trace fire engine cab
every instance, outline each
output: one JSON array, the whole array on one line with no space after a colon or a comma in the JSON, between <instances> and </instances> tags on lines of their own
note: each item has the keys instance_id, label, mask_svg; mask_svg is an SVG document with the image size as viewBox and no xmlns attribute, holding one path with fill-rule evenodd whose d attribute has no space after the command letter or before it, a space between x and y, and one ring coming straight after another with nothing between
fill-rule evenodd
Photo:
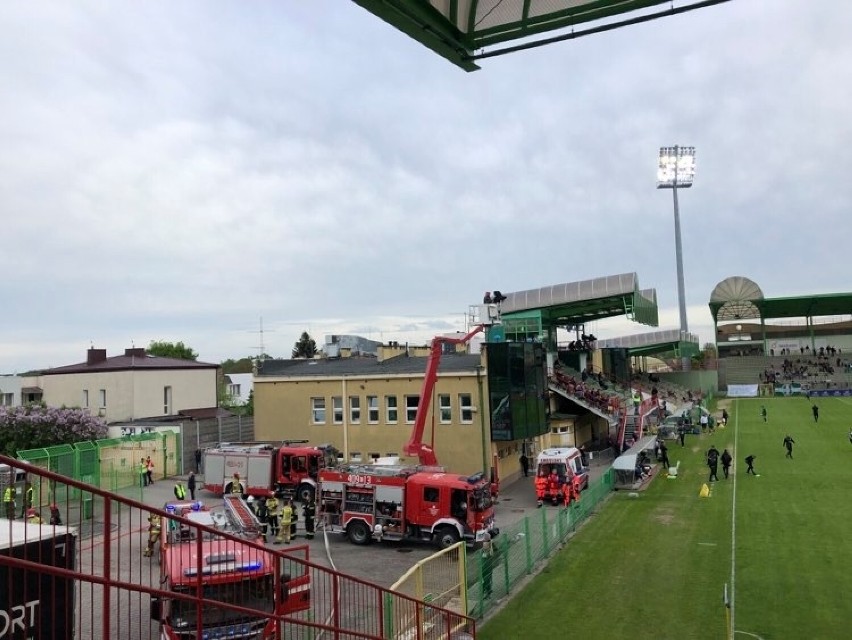
<instances>
[{"instance_id":1,"label":"fire engine cab","mask_svg":"<svg viewBox=\"0 0 852 640\"><path fill-rule=\"evenodd\" d=\"M443 549L461 540L471 543L480 542L488 531L492 537L500 533L494 526L494 509L489 482L481 472L466 476L420 466L350 464L320 471L319 513L328 531L345 534L353 544L364 545L376 540L414 540L434 543Z\"/></svg>"}]
</instances>

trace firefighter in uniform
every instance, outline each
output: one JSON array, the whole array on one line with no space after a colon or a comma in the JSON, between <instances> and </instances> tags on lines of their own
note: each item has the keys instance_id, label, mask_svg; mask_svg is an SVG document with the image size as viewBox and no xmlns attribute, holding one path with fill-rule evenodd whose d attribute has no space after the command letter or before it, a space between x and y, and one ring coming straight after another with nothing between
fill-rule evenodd
<instances>
[{"instance_id":1,"label":"firefighter in uniform","mask_svg":"<svg viewBox=\"0 0 852 640\"><path fill-rule=\"evenodd\" d=\"M3 498L6 518L10 520L15 520L16 500L16 495L17 491L15 485L8 485L4 491Z\"/></svg>"},{"instance_id":2,"label":"firefighter in uniform","mask_svg":"<svg viewBox=\"0 0 852 640\"><path fill-rule=\"evenodd\" d=\"M268 512L266 500L259 498L254 501L254 510L260 525L261 535L265 543L267 541L268 519Z\"/></svg>"},{"instance_id":3,"label":"firefighter in uniform","mask_svg":"<svg viewBox=\"0 0 852 640\"><path fill-rule=\"evenodd\" d=\"M276 543L284 542L285 544L289 544L291 540L291 528L293 521L293 509L291 500L283 502L280 513L279 532L275 539Z\"/></svg>"},{"instance_id":4,"label":"firefighter in uniform","mask_svg":"<svg viewBox=\"0 0 852 640\"><path fill-rule=\"evenodd\" d=\"M143 552L143 556L148 557L152 557L155 545L160 538L161 532L161 519L159 515L151 513L148 518L149 525L148 530L148 540L146 548Z\"/></svg>"},{"instance_id":5,"label":"firefighter in uniform","mask_svg":"<svg viewBox=\"0 0 852 640\"><path fill-rule=\"evenodd\" d=\"M541 507L545 498L546 492L547 492L548 480L544 470L540 470L538 475L535 480L535 485L537 500L537 506Z\"/></svg>"},{"instance_id":6,"label":"firefighter in uniform","mask_svg":"<svg viewBox=\"0 0 852 640\"><path fill-rule=\"evenodd\" d=\"M27 524L42 524L43 521L38 512L35 508L29 508L25 513Z\"/></svg>"},{"instance_id":7,"label":"firefighter in uniform","mask_svg":"<svg viewBox=\"0 0 852 640\"><path fill-rule=\"evenodd\" d=\"M316 511L314 502L312 500L303 504L303 515L305 522L305 537L308 539L313 539L315 528L315 515Z\"/></svg>"},{"instance_id":8,"label":"firefighter in uniform","mask_svg":"<svg viewBox=\"0 0 852 640\"><path fill-rule=\"evenodd\" d=\"M267 510L268 526L269 535L274 539L276 539L279 533L279 502L276 495L267 497L265 504Z\"/></svg>"},{"instance_id":9,"label":"firefighter in uniform","mask_svg":"<svg viewBox=\"0 0 852 640\"><path fill-rule=\"evenodd\" d=\"M50 504L50 519L49 523L52 525L61 526L62 524L62 520L60 510L57 504Z\"/></svg>"},{"instance_id":10,"label":"firefighter in uniform","mask_svg":"<svg viewBox=\"0 0 852 640\"><path fill-rule=\"evenodd\" d=\"M245 493L243 485L240 479L239 473L234 473L232 480L226 485L224 492L233 494L244 495Z\"/></svg>"},{"instance_id":11,"label":"firefighter in uniform","mask_svg":"<svg viewBox=\"0 0 852 640\"><path fill-rule=\"evenodd\" d=\"M29 509L33 507L33 494L34 492L32 484L29 480L27 480L24 487L23 494L22 506L21 511L21 518L27 517L27 513Z\"/></svg>"}]
</instances>

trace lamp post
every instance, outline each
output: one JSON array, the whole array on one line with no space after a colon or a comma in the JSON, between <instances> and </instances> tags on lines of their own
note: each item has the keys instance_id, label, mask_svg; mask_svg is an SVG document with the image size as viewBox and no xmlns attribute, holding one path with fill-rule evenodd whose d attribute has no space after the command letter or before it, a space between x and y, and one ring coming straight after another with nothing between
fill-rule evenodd
<instances>
[{"instance_id":1,"label":"lamp post","mask_svg":"<svg viewBox=\"0 0 852 640\"><path fill-rule=\"evenodd\" d=\"M678 188L688 188L692 186L695 173L695 147L674 146L674 147L660 147L657 181L657 189L671 189L673 196L677 273L681 340L688 331L685 295L682 248L678 196ZM682 357L682 367L685 371L690 369L690 361L688 357Z\"/></svg>"}]
</instances>

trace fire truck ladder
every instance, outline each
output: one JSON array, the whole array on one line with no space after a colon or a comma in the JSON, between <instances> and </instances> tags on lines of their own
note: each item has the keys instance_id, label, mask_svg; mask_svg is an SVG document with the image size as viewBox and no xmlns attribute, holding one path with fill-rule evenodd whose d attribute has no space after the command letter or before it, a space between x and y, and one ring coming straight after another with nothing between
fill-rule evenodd
<instances>
[{"instance_id":1,"label":"fire truck ladder","mask_svg":"<svg viewBox=\"0 0 852 640\"><path fill-rule=\"evenodd\" d=\"M224 496L225 510L231 525L234 529L235 533L248 537L258 537L261 532L261 526L256 516L241 495L235 494L228 494Z\"/></svg>"}]
</instances>

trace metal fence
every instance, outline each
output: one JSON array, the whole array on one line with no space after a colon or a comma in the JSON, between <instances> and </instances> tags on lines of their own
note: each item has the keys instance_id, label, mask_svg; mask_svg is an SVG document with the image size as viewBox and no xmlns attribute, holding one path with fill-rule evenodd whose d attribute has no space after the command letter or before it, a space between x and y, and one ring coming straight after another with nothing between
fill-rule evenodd
<instances>
[{"instance_id":1,"label":"metal fence","mask_svg":"<svg viewBox=\"0 0 852 640\"><path fill-rule=\"evenodd\" d=\"M22 461L0 456L0 462L28 476L34 484L50 487L58 508L41 510L44 523L20 519L13 513L0 514L0 537L5 543L0 558L0 610L28 612L16 619L21 637L43 640L157 640L161 638L261 638L273 640L453 640L475 639L476 621L468 616L312 563L308 546L266 546L261 538L237 537L160 508L103 490ZM246 572L274 566L275 582L265 583L250 579L249 572L225 589L218 587L236 556L262 559L237 569ZM166 545L177 544L184 539L193 561L176 571ZM170 580L209 573L215 576L187 589L170 588ZM301 605L289 613L271 611L275 593L290 601L294 595ZM202 550L207 533L221 540L226 552L208 558ZM148 555L150 515L162 517L162 532ZM92 518L81 520L82 504L94 505ZM162 615L179 631L165 631L159 624ZM71 459L55 455L41 458L49 463ZM214 561L224 563L222 571L215 571ZM262 632L254 625L258 621L265 626ZM181 537L170 539L169 531Z\"/></svg>"},{"instance_id":2,"label":"metal fence","mask_svg":"<svg viewBox=\"0 0 852 640\"><path fill-rule=\"evenodd\" d=\"M178 474L181 455L181 439L178 431L143 434L95 441L86 441L43 448L17 451L18 458L35 466L98 488L114 492L142 489L141 462L150 457L154 464L153 478L157 480ZM77 500L81 496L73 487L61 492L41 476L30 478L33 489L33 506L41 508L51 504ZM91 505L83 504L84 517L91 517Z\"/></svg>"},{"instance_id":3,"label":"metal fence","mask_svg":"<svg viewBox=\"0 0 852 640\"><path fill-rule=\"evenodd\" d=\"M538 567L569 539L579 526L613 491L614 475L611 469L583 491L580 500L567 507L556 508L544 506L536 512L536 516L529 516L506 528L501 528L500 534L494 539L492 556L486 556L481 549L474 552L468 559L468 614L481 619L496 607L498 601L512 593L525 578L534 574Z\"/></svg>"}]
</instances>

